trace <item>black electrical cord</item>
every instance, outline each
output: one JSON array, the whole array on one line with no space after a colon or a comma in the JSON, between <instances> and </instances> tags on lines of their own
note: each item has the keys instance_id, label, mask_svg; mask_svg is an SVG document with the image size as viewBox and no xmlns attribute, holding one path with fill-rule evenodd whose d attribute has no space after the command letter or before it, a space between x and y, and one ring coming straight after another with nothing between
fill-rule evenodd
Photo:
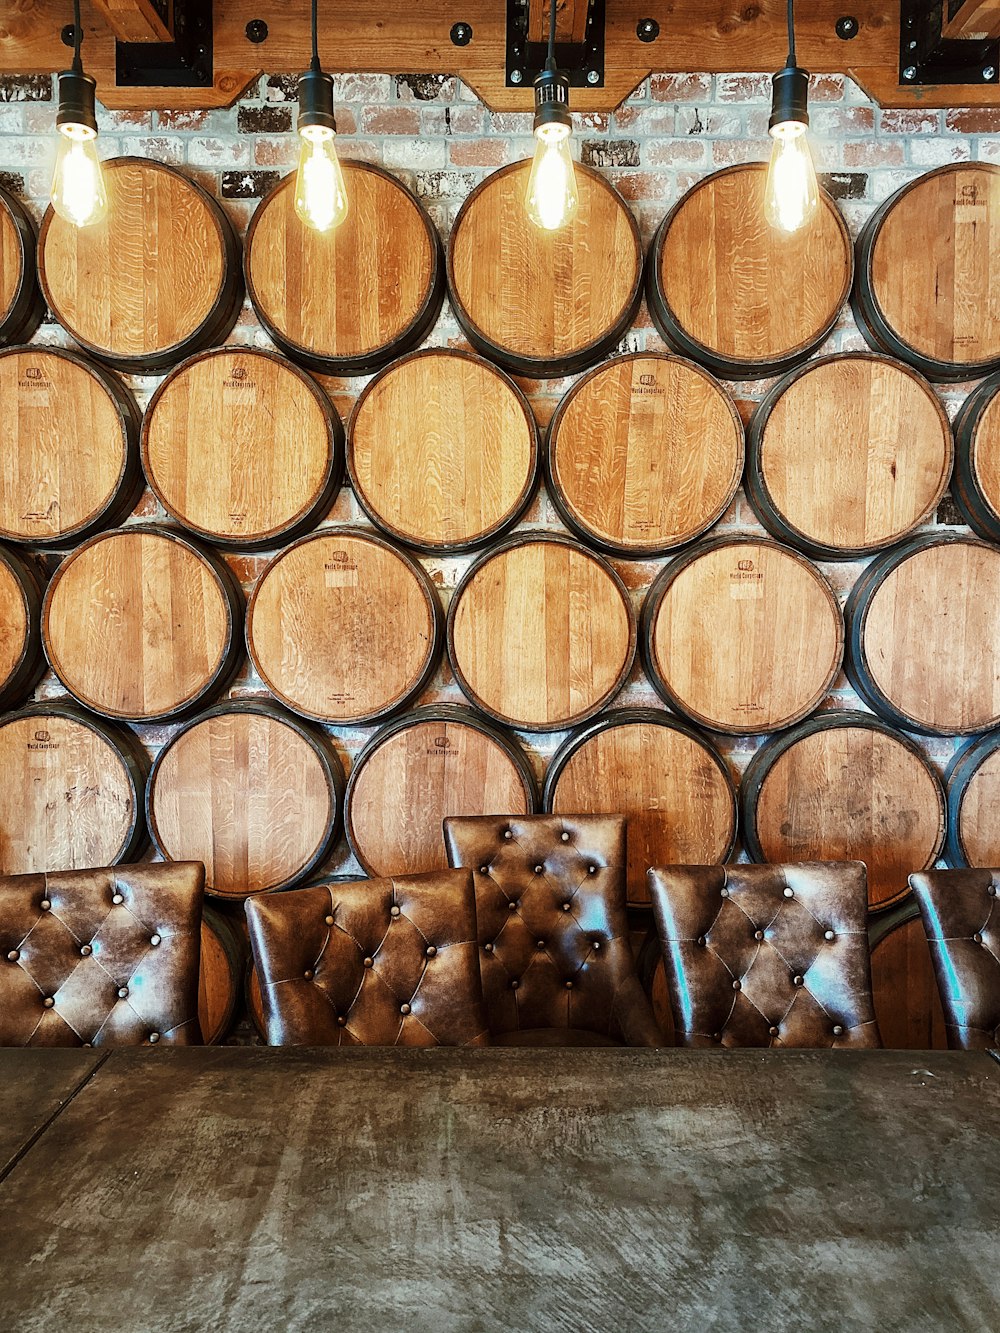
<instances>
[{"instance_id":1,"label":"black electrical cord","mask_svg":"<svg viewBox=\"0 0 1000 1333\"><path fill-rule=\"evenodd\" d=\"M312 0L311 11L312 53L310 69L313 71L321 71L318 49L318 0Z\"/></svg>"},{"instance_id":2,"label":"black electrical cord","mask_svg":"<svg viewBox=\"0 0 1000 1333\"><path fill-rule=\"evenodd\" d=\"M79 74L83 72L81 50L83 34L81 16L80 0L74 0L74 46L72 66L73 72Z\"/></svg>"},{"instance_id":3,"label":"black electrical cord","mask_svg":"<svg viewBox=\"0 0 1000 1333\"><path fill-rule=\"evenodd\" d=\"M788 0L787 7L787 18L788 52L786 64L791 67L796 66L795 34L794 33L794 0Z\"/></svg>"},{"instance_id":4,"label":"black electrical cord","mask_svg":"<svg viewBox=\"0 0 1000 1333\"><path fill-rule=\"evenodd\" d=\"M556 71L555 50L556 20L557 0L551 0L549 33L548 36L548 52L545 67L548 70Z\"/></svg>"}]
</instances>

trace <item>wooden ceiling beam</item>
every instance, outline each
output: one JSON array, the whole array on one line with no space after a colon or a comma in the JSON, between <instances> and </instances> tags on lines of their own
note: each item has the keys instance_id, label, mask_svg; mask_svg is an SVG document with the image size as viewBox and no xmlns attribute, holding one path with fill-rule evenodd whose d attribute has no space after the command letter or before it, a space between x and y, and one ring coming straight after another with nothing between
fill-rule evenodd
<instances>
[{"instance_id":1,"label":"wooden ceiling beam","mask_svg":"<svg viewBox=\"0 0 1000 1333\"><path fill-rule=\"evenodd\" d=\"M946 15L941 32L942 37L946 39L979 39L1000 37L1000 0L964 0L951 15L947 17L949 6L945 5Z\"/></svg>"},{"instance_id":2,"label":"wooden ceiling beam","mask_svg":"<svg viewBox=\"0 0 1000 1333\"><path fill-rule=\"evenodd\" d=\"M561 43L583 43L590 0L557 0L556 25L556 42ZM551 0L529 0L529 10L527 30L527 41L535 43L548 42L551 8Z\"/></svg>"},{"instance_id":3,"label":"wooden ceiling beam","mask_svg":"<svg viewBox=\"0 0 1000 1333\"><path fill-rule=\"evenodd\" d=\"M95 8L117 40L127 42L171 42L173 38L172 27L164 21L150 0L93 0ZM168 21L172 16L172 3L168 8Z\"/></svg>"}]
</instances>

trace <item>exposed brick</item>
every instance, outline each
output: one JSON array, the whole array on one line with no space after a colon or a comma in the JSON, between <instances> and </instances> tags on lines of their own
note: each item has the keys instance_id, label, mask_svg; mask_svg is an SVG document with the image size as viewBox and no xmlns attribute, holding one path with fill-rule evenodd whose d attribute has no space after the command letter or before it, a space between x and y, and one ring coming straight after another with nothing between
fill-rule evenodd
<instances>
[{"instance_id":1,"label":"exposed brick","mask_svg":"<svg viewBox=\"0 0 1000 1333\"><path fill-rule=\"evenodd\" d=\"M21 173L6 171L0 171L0 188L13 195L18 196L24 194L25 184L24 177Z\"/></svg>"},{"instance_id":2,"label":"exposed brick","mask_svg":"<svg viewBox=\"0 0 1000 1333\"><path fill-rule=\"evenodd\" d=\"M811 103L839 101L843 99L849 85L854 90L857 86L852 84L842 76L837 74L813 75L810 79L809 95Z\"/></svg>"},{"instance_id":3,"label":"exposed brick","mask_svg":"<svg viewBox=\"0 0 1000 1333\"><path fill-rule=\"evenodd\" d=\"M272 103L276 102L297 101L298 97L298 75L286 74L268 76L266 83L266 100Z\"/></svg>"},{"instance_id":4,"label":"exposed brick","mask_svg":"<svg viewBox=\"0 0 1000 1333\"><path fill-rule=\"evenodd\" d=\"M275 171L224 171L221 177L221 193L223 198L234 199L246 199L263 197L280 181L282 173Z\"/></svg>"},{"instance_id":5,"label":"exposed brick","mask_svg":"<svg viewBox=\"0 0 1000 1333\"><path fill-rule=\"evenodd\" d=\"M493 137L453 140L448 145L449 162L454 166L469 167L496 168L510 160L509 141Z\"/></svg>"},{"instance_id":6,"label":"exposed brick","mask_svg":"<svg viewBox=\"0 0 1000 1333\"><path fill-rule=\"evenodd\" d=\"M669 174L661 172L637 171L612 171L609 178L621 195L628 201L649 200L655 199L664 200L672 195L672 185Z\"/></svg>"},{"instance_id":7,"label":"exposed brick","mask_svg":"<svg viewBox=\"0 0 1000 1333\"><path fill-rule=\"evenodd\" d=\"M698 137L680 139L655 140L645 146L644 155L647 166L666 166L691 165L707 163L709 150L708 142Z\"/></svg>"},{"instance_id":8,"label":"exposed brick","mask_svg":"<svg viewBox=\"0 0 1000 1333\"><path fill-rule=\"evenodd\" d=\"M299 141L297 135L289 135L278 138L256 137L253 141L253 160L255 165L265 167L276 167L291 168L297 164L299 153Z\"/></svg>"},{"instance_id":9,"label":"exposed brick","mask_svg":"<svg viewBox=\"0 0 1000 1333\"><path fill-rule=\"evenodd\" d=\"M854 200L864 198L867 184L867 174L862 172L834 172L832 173L822 173L819 178L822 185L835 199L844 200Z\"/></svg>"},{"instance_id":10,"label":"exposed brick","mask_svg":"<svg viewBox=\"0 0 1000 1333\"><path fill-rule=\"evenodd\" d=\"M971 145L966 138L925 138L917 137L909 141L910 160L915 166L932 167L967 160L971 157Z\"/></svg>"},{"instance_id":11,"label":"exposed brick","mask_svg":"<svg viewBox=\"0 0 1000 1333\"><path fill-rule=\"evenodd\" d=\"M843 162L846 167L894 167L904 165L904 145L898 141L885 142L873 139L846 143L843 148Z\"/></svg>"},{"instance_id":12,"label":"exposed brick","mask_svg":"<svg viewBox=\"0 0 1000 1333\"><path fill-rule=\"evenodd\" d=\"M812 109L810 116L811 128L814 134L843 136L860 135L873 135L875 126L875 117L874 108L867 106L823 106Z\"/></svg>"},{"instance_id":13,"label":"exposed brick","mask_svg":"<svg viewBox=\"0 0 1000 1333\"><path fill-rule=\"evenodd\" d=\"M885 109L880 111L878 121L880 133L897 134L918 134L937 133L940 125L940 112L929 109Z\"/></svg>"},{"instance_id":14,"label":"exposed brick","mask_svg":"<svg viewBox=\"0 0 1000 1333\"><path fill-rule=\"evenodd\" d=\"M650 96L656 101L677 102L706 101L711 99L712 80L710 74L675 74L661 73L652 75L650 81Z\"/></svg>"},{"instance_id":15,"label":"exposed brick","mask_svg":"<svg viewBox=\"0 0 1000 1333\"><path fill-rule=\"evenodd\" d=\"M201 130L208 124L211 112L207 110L159 110L155 113L158 128L172 130Z\"/></svg>"},{"instance_id":16,"label":"exposed brick","mask_svg":"<svg viewBox=\"0 0 1000 1333\"><path fill-rule=\"evenodd\" d=\"M1000 132L1000 109L991 107L981 107L969 109L953 109L945 112L944 123L946 130L961 134L995 134Z\"/></svg>"},{"instance_id":17,"label":"exposed brick","mask_svg":"<svg viewBox=\"0 0 1000 1333\"><path fill-rule=\"evenodd\" d=\"M380 135L385 134L418 135L421 130L421 116L419 110L410 106L381 106L362 108L360 116L360 128L363 133Z\"/></svg>"},{"instance_id":18,"label":"exposed brick","mask_svg":"<svg viewBox=\"0 0 1000 1333\"><path fill-rule=\"evenodd\" d=\"M51 101L53 97L53 77L49 74L27 74L25 75L8 75L0 78L0 102L31 101Z\"/></svg>"},{"instance_id":19,"label":"exposed brick","mask_svg":"<svg viewBox=\"0 0 1000 1333\"><path fill-rule=\"evenodd\" d=\"M121 145L121 150L124 155L139 156L175 165L184 162L185 146L183 139L163 136L142 135L124 138Z\"/></svg>"},{"instance_id":20,"label":"exposed brick","mask_svg":"<svg viewBox=\"0 0 1000 1333\"><path fill-rule=\"evenodd\" d=\"M966 520L955 503L950 493L946 493L939 504L936 517L937 524L945 526L965 526Z\"/></svg>"},{"instance_id":21,"label":"exposed brick","mask_svg":"<svg viewBox=\"0 0 1000 1333\"><path fill-rule=\"evenodd\" d=\"M639 143L633 139L615 139L613 140L584 140L581 145L581 159L584 164L596 167L638 167L640 163Z\"/></svg>"},{"instance_id":22,"label":"exposed brick","mask_svg":"<svg viewBox=\"0 0 1000 1333\"><path fill-rule=\"evenodd\" d=\"M729 108L722 110L695 106L693 107L678 107L676 115L676 132L681 135L702 136L739 135L743 129L741 111Z\"/></svg>"},{"instance_id":23,"label":"exposed brick","mask_svg":"<svg viewBox=\"0 0 1000 1333\"><path fill-rule=\"evenodd\" d=\"M237 126L239 134L279 134L289 132L292 128L292 114L290 108L285 106L265 105L260 107L248 106L241 106L238 111Z\"/></svg>"},{"instance_id":24,"label":"exposed brick","mask_svg":"<svg viewBox=\"0 0 1000 1333\"><path fill-rule=\"evenodd\" d=\"M451 99L455 94L455 80L451 76L439 74L400 74L394 76L396 97L401 98L411 97L419 101L429 101L441 98Z\"/></svg>"},{"instance_id":25,"label":"exposed brick","mask_svg":"<svg viewBox=\"0 0 1000 1333\"><path fill-rule=\"evenodd\" d=\"M426 169L442 168L447 164L447 146L443 140L426 140L418 138L390 138L385 141L383 149L384 162L387 166Z\"/></svg>"},{"instance_id":26,"label":"exposed brick","mask_svg":"<svg viewBox=\"0 0 1000 1333\"><path fill-rule=\"evenodd\" d=\"M426 199L456 198L461 199L470 192L477 182L476 175L467 172L451 171L423 171L419 170L414 173L414 187L417 194Z\"/></svg>"},{"instance_id":27,"label":"exposed brick","mask_svg":"<svg viewBox=\"0 0 1000 1333\"><path fill-rule=\"evenodd\" d=\"M732 75L725 74L717 76L716 97L719 102L738 102L771 101L771 76L763 74L747 75Z\"/></svg>"},{"instance_id":28,"label":"exposed brick","mask_svg":"<svg viewBox=\"0 0 1000 1333\"><path fill-rule=\"evenodd\" d=\"M611 121L610 113L586 112L572 113L572 120L574 132L581 133L586 131L593 132L605 132L609 129Z\"/></svg>"},{"instance_id":29,"label":"exposed brick","mask_svg":"<svg viewBox=\"0 0 1000 1333\"><path fill-rule=\"evenodd\" d=\"M251 145L247 140L234 138L195 138L187 141L187 159L192 165L205 166L231 167L247 164L251 161Z\"/></svg>"},{"instance_id":30,"label":"exposed brick","mask_svg":"<svg viewBox=\"0 0 1000 1333\"><path fill-rule=\"evenodd\" d=\"M378 101L385 102L393 99L395 85L391 76L379 74L363 74L345 73L334 76L334 96L336 105L346 102L355 102L364 104Z\"/></svg>"}]
</instances>

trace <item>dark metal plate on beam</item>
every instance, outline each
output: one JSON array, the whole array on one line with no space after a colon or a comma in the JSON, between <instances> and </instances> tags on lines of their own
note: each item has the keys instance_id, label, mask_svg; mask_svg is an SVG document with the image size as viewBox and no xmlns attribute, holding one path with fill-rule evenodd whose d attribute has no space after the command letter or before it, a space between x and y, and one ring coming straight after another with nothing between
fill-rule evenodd
<instances>
[{"instance_id":1,"label":"dark metal plate on beam","mask_svg":"<svg viewBox=\"0 0 1000 1333\"><path fill-rule=\"evenodd\" d=\"M938 0L901 0L900 45L900 66L899 81L902 86L937 85L986 85L1000 83L1000 39L949 39L941 37L945 6Z\"/></svg>"},{"instance_id":2,"label":"dark metal plate on beam","mask_svg":"<svg viewBox=\"0 0 1000 1333\"><path fill-rule=\"evenodd\" d=\"M605 71L605 0L590 0L584 41L580 43L556 43L555 54L560 69L568 76L571 87L603 88ZM531 86L543 67L547 52L546 43L527 41L529 10L528 0L506 0L506 83L508 87Z\"/></svg>"},{"instance_id":3,"label":"dark metal plate on beam","mask_svg":"<svg viewBox=\"0 0 1000 1333\"><path fill-rule=\"evenodd\" d=\"M213 84L213 0L174 0L174 41L169 43L116 42L116 82L119 87L195 87Z\"/></svg>"}]
</instances>

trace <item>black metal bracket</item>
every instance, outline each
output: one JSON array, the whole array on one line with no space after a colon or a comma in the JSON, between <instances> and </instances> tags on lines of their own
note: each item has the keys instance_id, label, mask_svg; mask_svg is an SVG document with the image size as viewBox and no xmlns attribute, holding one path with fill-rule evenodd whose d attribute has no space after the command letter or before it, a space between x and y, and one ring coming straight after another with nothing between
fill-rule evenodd
<instances>
[{"instance_id":1,"label":"black metal bracket","mask_svg":"<svg viewBox=\"0 0 1000 1333\"><path fill-rule=\"evenodd\" d=\"M195 87L213 84L213 0L173 0L174 40L168 43L134 43L116 42L116 83L120 87ZM165 18L167 9L166 0L154 0L154 4Z\"/></svg>"},{"instance_id":2,"label":"black metal bracket","mask_svg":"<svg viewBox=\"0 0 1000 1333\"><path fill-rule=\"evenodd\" d=\"M902 87L935 84L964 85L987 85L1000 83L1000 39L955 39L942 37L942 28L945 21L957 12L959 0L901 0L899 83Z\"/></svg>"},{"instance_id":3,"label":"black metal bracket","mask_svg":"<svg viewBox=\"0 0 1000 1333\"><path fill-rule=\"evenodd\" d=\"M555 54L559 69L567 75L572 87L603 87L605 70L605 0L590 0L584 41L580 43L556 43ZM531 86L543 67L547 54L546 43L527 41L529 7L528 0L506 0L506 87Z\"/></svg>"}]
</instances>

